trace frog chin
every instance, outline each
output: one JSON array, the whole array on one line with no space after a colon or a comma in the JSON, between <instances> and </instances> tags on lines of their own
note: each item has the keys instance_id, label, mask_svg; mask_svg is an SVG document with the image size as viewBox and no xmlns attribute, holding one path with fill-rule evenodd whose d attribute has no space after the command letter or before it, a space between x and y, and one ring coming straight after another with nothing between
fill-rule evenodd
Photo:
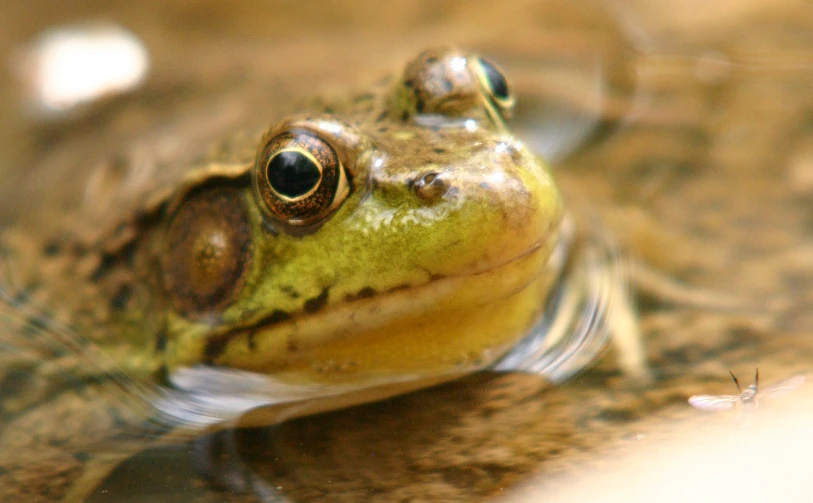
<instances>
[{"instance_id":1,"label":"frog chin","mask_svg":"<svg viewBox=\"0 0 813 503\"><path fill-rule=\"evenodd\" d=\"M255 372L286 382L304 384L358 384L362 382L376 383L401 379L405 376L424 376L473 371L491 364L527 333L540 318L547 298L561 266L561 258L552 252L558 240L548 238L540 241L520 255L475 272L434 278L424 284L397 288L325 307L317 312L232 331L225 334L204 350L209 365Z\"/></svg>"},{"instance_id":2,"label":"frog chin","mask_svg":"<svg viewBox=\"0 0 813 503\"><path fill-rule=\"evenodd\" d=\"M305 320L286 322L286 327L274 326L272 330L254 329L254 348L245 354L249 332L234 333L220 358L212 364L181 364L169 369L168 378L174 387L153 401L153 405L167 421L193 428L211 427L223 421L234 420L241 426L266 426L296 417L383 399L455 379L489 366L504 354L539 321L550 283L542 269L520 281L507 278L532 270L545 252L540 248L497 268L471 275L442 278L414 288L398 290L386 295L358 300L349 308L327 310ZM269 360L257 360L257 350L270 351L270 342L279 340L281 328L287 328L289 333L333 326L335 333L328 338L322 333L319 340L299 339L299 347ZM349 333L335 331L337 324ZM485 288L489 294L474 295ZM247 355L256 358L241 361Z\"/></svg>"},{"instance_id":3,"label":"frog chin","mask_svg":"<svg viewBox=\"0 0 813 503\"><path fill-rule=\"evenodd\" d=\"M441 278L417 287L397 290L383 296L359 299L353 302L354 311L327 309L308 321L320 328L344 323L350 333L316 341L309 347L304 344L282 364L250 365L240 368L232 362L181 365L171 370L168 376L175 389L152 404L172 421L192 427L208 427L225 420L239 420L240 426L265 426L296 417L379 400L454 379L505 360L504 355L538 323L552 283L559 277L567 253L565 240L560 240L553 252L539 245L521 256L486 271L454 277ZM279 337L279 333L256 327L254 346L264 338ZM232 342L240 344L249 332L239 332ZM300 331L309 328L300 323Z\"/></svg>"}]
</instances>

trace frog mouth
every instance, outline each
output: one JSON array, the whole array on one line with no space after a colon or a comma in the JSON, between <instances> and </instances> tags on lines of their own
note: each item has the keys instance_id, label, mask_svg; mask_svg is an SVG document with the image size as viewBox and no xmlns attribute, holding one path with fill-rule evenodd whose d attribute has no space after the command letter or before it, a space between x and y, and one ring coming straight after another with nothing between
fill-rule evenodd
<instances>
[{"instance_id":1,"label":"frog mouth","mask_svg":"<svg viewBox=\"0 0 813 503\"><path fill-rule=\"evenodd\" d=\"M543 303L544 315L505 352L489 362L484 361L474 365L446 367L431 372L405 373L394 375L363 376L358 379L338 379L302 381L251 369L234 369L224 365L196 365L177 369L171 373L172 382L185 393L169 397L179 403L166 403L161 409L171 413L204 410L190 420L185 414L183 422L197 421L204 425L227 418L237 417L249 410L265 405L301 401L305 406L294 406L292 417L345 406L381 399L451 380L485 367L498 371L523 371L542 375L554 382L562 381L588 364L603 346L607 335L602 322L607 315L606 306L597 312L591 309L597 306L607 299L604 287L588 288L587 310L573 310L562 302L561 289L570 290L573 270L581 270L582 260L587 260L587 266L612 266L606 272L613 273L617 262L616 249L610 245L605 251L609 257L578 257L583 254L577 250L575 259L570 248L572 244L572 226L566 219L563 228L544 266L553 279L553 288ZM504 268L530 258L544 249L544 244L540 242L523 254L492 268L471 275L500 274ZM561 340L556 339L552 323L559 326L568 336ZM268 416L264 411L258 417L255 426L267 426ZM357 296L359 302L370 301L379 294ZM589 331L575 337L569 336L576 327ZM525 284L516 287L519 292L535 281L529 277ZM234 337L245 334L244 330L232 332ZM603 279L600 275L592 278L600 284ZM451 279L438 277L434 281L442 282ZM289 409L284 409L283 417L288 418ZM408 291L416 288L406 287L398 290ZM588 318L596 323L584 324ZM562 313L567 318L562 325Z\"/></svg>"},{"instance_id":2,"label":"frog mouth","mask_svg":"<svg viewBox=\"0 0 813 503\"><path fill-rule=\"evenodd\" d=\"M415 313L423 313L429 318L443 314L433 306L442 305L448 311L464 311L512 297L534 285L538 285L540 278L546 276L555 277L562 266L562 253L553 253L560 241L556 225L523 252L482 269L455 275L430 275L429 280L417 285L399 285L380 291L367 287L345 296L344 301L336 304L328 304L330 289L326 288L317 296L306 301L302 310L293 313L277 310L251 323L207 336L203 352L203 362L208 365L233 367L269 373L286 366L284 363L266 363L271 361L282 362L292 354L296 354L324 343L330 343L349 338L353 334L366 332L407 319L417 319ZM236 346L243 355L263 354L262 363L258 366L254 357L232 359ZM537 314L541 314L544 298L539 303ZM545 285L540 290L548 290L551 285Z\"/></svg>"}]
</instances>

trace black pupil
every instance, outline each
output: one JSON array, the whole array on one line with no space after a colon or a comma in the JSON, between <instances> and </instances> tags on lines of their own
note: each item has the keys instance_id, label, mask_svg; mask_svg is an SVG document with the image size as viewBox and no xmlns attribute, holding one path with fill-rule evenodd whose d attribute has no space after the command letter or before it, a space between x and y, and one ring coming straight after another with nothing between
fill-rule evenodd
<instances>
[{"instance_id":1,"label":"black pupil","mask_svg":"<svg viewBox=\"0 0 813 503\"><path fill-rule=\"evenodd\" d=\"M480 57L479 61L489 83L491 91L496 98L503 100L508 99L508 85L503 75L493 64Z\"/></svg>"},{"instance_id":2,"label":"black pupil","mask_svg":"<svg viewBox=\"0 0 813 503\"><path fill-rule=\"evenodd\" d=\"M277 193L290 198L294 198L304 195L314 188L320 182L321 172L312 159L300 152L294 151L283 151L274 156L267 165L267 178L271 186Z\"/></svg>"}]
</instances>

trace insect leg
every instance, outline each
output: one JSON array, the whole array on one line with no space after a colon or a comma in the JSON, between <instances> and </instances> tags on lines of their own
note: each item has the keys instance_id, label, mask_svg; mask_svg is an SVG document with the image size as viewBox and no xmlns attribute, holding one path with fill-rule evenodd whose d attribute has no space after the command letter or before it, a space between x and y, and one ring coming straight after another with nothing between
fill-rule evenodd
<instances>
[{"instance_id":1,"label":"insect leg","mask_svg":"<svg viewBox=\"0 0 813 503\"><path fill-rule=\"evenodd\" d=\"M734 372L729 371L730 375L731 375L740 394L742 393L737 377L732 373Z\"/></svg>"}]
</instances>

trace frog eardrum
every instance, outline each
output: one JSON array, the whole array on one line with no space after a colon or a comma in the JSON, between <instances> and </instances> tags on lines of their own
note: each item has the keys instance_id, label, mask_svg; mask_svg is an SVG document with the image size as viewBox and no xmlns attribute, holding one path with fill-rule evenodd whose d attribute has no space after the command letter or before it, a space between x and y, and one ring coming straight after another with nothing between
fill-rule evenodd
<instances>
[{"instance_id":1,"label":"frog eardrum","mask_svg":"<svg viewBox=\"0 0 813 503\"><path fill-rule=\"evenodd\" d=\"M253 175L254 191L269 217L280 223L293 226L305 226L316 223L334 211L349 193L349 186L345 169L335 150L329 143L312 132L301 130L292 130L278 134L265 143L258 156Z\"/></svg>"},{"instance_id":2,"label":"frog eardrum","mask_svg":"<svg viewBox=\"0 0 813 503\"><path fill-rule=\"evenodd\" d=\"M235 293L241 290L251 259L251 232L248 214L242 197L237 189L225 187L201 188L192 194L171 218L166 235L167 246L162 268L164 285L177 309L187 314L206 313L228 304Z\"/></svg>"}]
</instances>

